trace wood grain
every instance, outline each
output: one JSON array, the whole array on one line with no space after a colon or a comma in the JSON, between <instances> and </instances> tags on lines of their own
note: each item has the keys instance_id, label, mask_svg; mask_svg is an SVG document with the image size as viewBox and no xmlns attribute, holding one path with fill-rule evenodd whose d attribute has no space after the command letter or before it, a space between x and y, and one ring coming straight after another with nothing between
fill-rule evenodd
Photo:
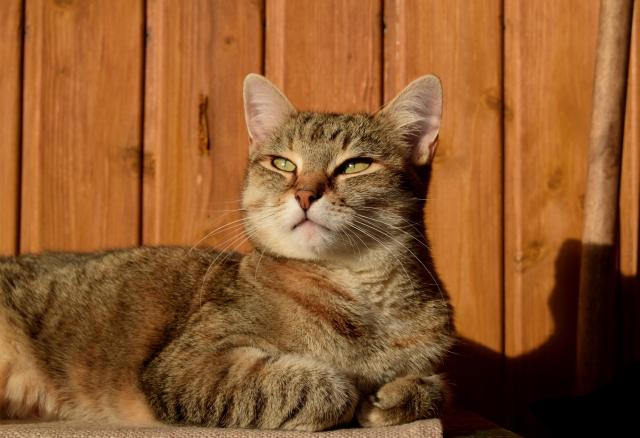
<instances>
[{"instance_id":1,"label":"wood grain","mask_svg":"<svg viewBox=\"0 0 640 438\"><path fill-rule=\"evenodd\" d=\"M24 142L22 187L21 252L31 252L45 250L92 250L100 248L136 245L139 241L141 102L143 19L142 3L128 0L101 1L95 0L77 2L69 1L34 0L27 3L27 36L25 41L24 112L23 138Z\"/></svg>"},{"instance_id":2,"label":"wood grain","mask_svg":"<svg viewBox=\"0 0 640 438\"><path fill-rule=\"evenodd\" d=\"M22 12L22 0L7 0L0 3L0 70L0 115L0 177L0 233L0 254L13 254L17 251L19 185L18 187L20 140L21 92Z\"/></svg>"},{"instance_id":3,"label":"wood grain","mask_svg":"<svg viewBox=\"0 0 640 438\"><path fill-rule=\"evenodd\" d=\"M592 86L599 7L597 2L543 0L532 2L506 0L505 5L505 85L506 110L505 157L505 331L508 389L506 403L520 429L531 425L526 413L529 401L572 392L575 372L576 311L585 182L587 148L591 109Z\"/></svg>"},{"instance_id":4,"label":"wood grain","mask_svg":"<svg viewBox=\"0 0 640 438\"><path fill-rule=\"evenodd\" d=\"M621 335L622 347L622 362L625 366L640 359L640 322L637 317L640 313L640 175L640 7L636 1L632 34L631 58L629 66L625 130L622 157L622 172L620 188L619 215L620 224L619 228L621 305L623 325L623 331Z\"/></svg>"},{"instance_id":5,"label":"wood grain","mask_svg":"<svg viewBox=\"0 0 640 438\"><path fill-rule=\"evenodd\" d=\"M444 89L444 112L439 144L434 163L427 210L427 228L432 244L436 265L451 296L456 312L457 328L464 340L448 372L452 373L458 400L485 415L499 420L502 355L502 149L501 36L501 1L474 2L458 1L387 0L385 4L385 58L384 67L385 101L389 100L414 78L431 72L442 78ZM477 376L477 369L482 369L483 378Z\"/></svg>"},{"instance_id":6,"label":"wood grain","mask_svg":"<svg viewBox=\"0 0 640 438\"><path fill-rule=\"evenodd\" d=\"M262 71L262 3L254 1L201 0L188 2L150 0L147 7L148 39L146 77L145 120L144 211L143 240L145 244L177 244L194 245L209 232L240 218L240 193L248 149L248 140L242 104L242 82L245 74ZM217 233L199 244L235 247L234 237L240 234L240 228L229 227L229 232Z\"/></svg>"},{"instance_id":7,"label":"wood grain","mask_svg":"<svg viewBox=\"0 0 640 438\"><path fill-rule=\"evenodd\" d=\"M266 76L283 90L293 104L304 110L343 112L374 111L381 105L381 0L319 0L311 2L303 2L295 0L268 0L266 10Z\"/></svg>"}]
</instances>

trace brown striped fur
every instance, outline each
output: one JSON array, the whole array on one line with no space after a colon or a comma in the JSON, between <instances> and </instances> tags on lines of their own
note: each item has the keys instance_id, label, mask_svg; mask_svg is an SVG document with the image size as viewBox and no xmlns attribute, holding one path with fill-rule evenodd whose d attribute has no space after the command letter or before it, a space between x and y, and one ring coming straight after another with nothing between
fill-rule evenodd
<instances>
[{"instance_id":1,"label":"brown striped fur","mask_svg":"<svg viewBox=\"0 0 640 438\"><path fill-rule=\"evenodd\" d=\"M211 426L277 429L319 430L356 420L364 426L390 425L438 415L444 400L444 385L436 372L453 339L452 311L445 291L434 270L422 224L428 158L432 155L439 124L440 84L430 76L416 81L391 104L376 114L326 114L297 112L280 92L264 79L254 75L247 78L245 93L248 126L252 141L243 199L247 230L255 249L247 255L188 248L138 248L87 254L47 254L0 258L0 417L82 419L139 425L161 422ZM274 168L273 157L285 157L297 166L293 173ZM356 174L344 173L350 159L363 161L370 166ZM305 190L305 207L295 195Z\"/></svg>"}]
</instances>

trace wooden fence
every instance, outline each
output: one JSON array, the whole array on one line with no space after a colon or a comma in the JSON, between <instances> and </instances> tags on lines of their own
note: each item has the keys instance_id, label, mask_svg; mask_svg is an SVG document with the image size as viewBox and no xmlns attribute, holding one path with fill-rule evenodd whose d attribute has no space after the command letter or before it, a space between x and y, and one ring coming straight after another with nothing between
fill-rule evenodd
<instances>
[{"instance_id":1,"label":"wooden fence","mask_svg":"<svg viewBox=\"0 0 640 438\"><path fill-rule=\"evenodd\" d=\"M426 216L437 266L451 294L463 343L452 366L460 399L485 414L521 427L527 421L523 407L531 400L572 392L574 382L577 291L595 45L599 4L596 0L111 0L1 0L0 13L0 252L9 254L49 250L79 250L159 244L193 244L211 229L238 218L237 208L247 149L241 94L242 79L248 72L261 72L281 87L298 108L337 111L374 111L418 75L433 72L442 78L445 91L445 113ZM628 97L620 207L619 290L624 329L618 350L620 366L640 358L640 324L632 319L639 304L638 259L640 188L640 19L636 4ZM223 233L205 243L220 246L232 236Z\"/></svg>"}]
</instances>

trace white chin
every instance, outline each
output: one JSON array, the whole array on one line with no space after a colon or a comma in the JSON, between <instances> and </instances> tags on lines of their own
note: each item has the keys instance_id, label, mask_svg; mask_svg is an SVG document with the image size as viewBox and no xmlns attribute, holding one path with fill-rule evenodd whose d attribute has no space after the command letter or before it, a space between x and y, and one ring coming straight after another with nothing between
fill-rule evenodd
<instances>
[{"instance_id":1,"label":"white chin","mask_svg":"<svg viewBox=\"0 0 640 438\"><path fill-rule=\"evenodd\" d=\"M293 244L300 249L302 253L307 253L309 257L316 257L320 255L326 247L327 243L327 235L330 231L324 227L308 220L296 226L292 231Z\"/></svg>"},{"instance_id":2,"label":"white chin","mask_svg":"<svg viewBox=\"0 0 640 438\"><path fill-rule=\"evenodd\" d=\"M302 223L294 227L293 231L294 235L299 237L307 241L321 239L321 237L327 230L323 227L311 221L307 220Z\"/></svg>"}]
</instances>

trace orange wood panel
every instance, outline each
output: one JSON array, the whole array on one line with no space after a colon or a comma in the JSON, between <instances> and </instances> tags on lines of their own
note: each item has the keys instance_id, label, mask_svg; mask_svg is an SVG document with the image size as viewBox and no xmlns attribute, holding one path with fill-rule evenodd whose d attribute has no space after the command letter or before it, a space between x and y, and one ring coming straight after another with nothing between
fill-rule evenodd
<instances>
[{"instance_id":1,"label":"orange wood panel","mask_svg":"<svg viewBox=\"0 0 640 438\"><path fill-rule=\"evenodd\" d=\"M19 191L18 186L19 164L20 132L21 60L22 38L22 0L7 0L0 3L0 61L0 115L0 181L0 254L14 254L17 249Z\"/></svg>"},{"instance_id":2,"label":"orange wood panel","mask_svg":"<svg viewBox=\"0 0 640 438\"><path fill-rule=\"evenodd\" d=\"M423 74L434 73L441 78L444 88L444 112L439 144L435 159L426 212L427 228L432 244L436 266L451 296L456 312L457 328L464 341L454 356L450 371L458 400L485 415L495 418L499 417L500 390L502 359L502 144L501 29L501 2L497 0L483 2L424 0L387 0L385 4L385 59L384 66L385 100L389 100L410 81Z\"/></svg>"},{"instance_id":3,"label":"orange wood panel","mask_svg":"<svg viewBox=\"0 0 640 438\"><path fill-rule=\"evenodd\" d=\"M99 0L72 1L33 0L26 3L27 35L25 41L24 103L21 244L21 252L48 250L88 250L135 245L139 243L140 164L143 21L142 1L116 0L107 2Z\"/></svg>"},{"instance_id":4,"label":"orange wood panel","mask_svg":"<svg viewBox=\"0 0 640 438\"><path fill-rule=\"evenodd\" d=\"M540 398L571 393L574 385L577 294L578 287L586 168L599 3L595 1L571 0L544 0L532 1L506 0L505 5L505 100L505 324L508 390L506 394L507 405L516 412L516 425L521 428L531 426L531 418L524 415L527 403Z\"/></svg>"},{"instance_id":5,"label":"orange wood panel","mask_svg":"<svg viewBox=\"0 0 640 438\"><path fill-rule=\"evenodd\" d=\"M298 109L340 112L374 111L381 105L381 0L319 0L308 2L293 0L268 0L266 10L266 76L281 88Z\"/></svg>"},{"instance_id":6,"label":"orange wood panel","mask_svg":"<svg viewBox=\"0 0 640 438\"><path fill-rule=\"evenodd\" d=\"M632 34L631 56L628 75L629 80L628 85L621 182L620 193L620 241L621 307L623 314L623 364L627 365L631 362L640 360L640 323L637 318L640 313L640 250L639 246L640 242L640 7L636 2Z\"/></svg>"},{"instance_id":7,"label":"orange wood panel","mask_svg":"<svg viewBox=\"0 0 640 438\"><path fill-rule=\"evenodd\" d=\"M262 27L262 2L248 1L201 0L186 2L149 0L147 7L148 42L147 49L145 115L144 213L143 243L148 244L176 244L195 245L211 231L240 218L240 193L248 149L248 141L242 103L242 84L245 75L251 72L261 72L263 32ZM241 228L231 226L227 232L216 233L199 244L235 248L233 237L241 234Z\"/></svg>"}]
</instances>

